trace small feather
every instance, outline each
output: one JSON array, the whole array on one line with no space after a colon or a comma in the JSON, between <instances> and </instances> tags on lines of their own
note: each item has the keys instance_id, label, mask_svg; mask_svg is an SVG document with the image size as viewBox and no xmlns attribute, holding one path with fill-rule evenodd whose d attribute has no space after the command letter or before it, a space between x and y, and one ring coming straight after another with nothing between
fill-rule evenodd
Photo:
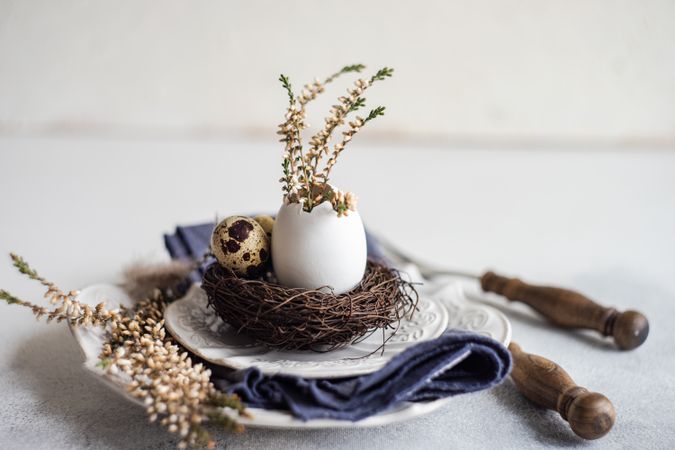
<instances>
[{"instance_id":1,"label":"small feather","mask_svg":"<svg viewBox=\"0 0 675 450\"><path fill-rule=\"evenodd\" d=\"M180 285L188 279L189 275L196 267L196 263L191 261L173 261L166 263L157 263L137 262L130 265L123 271L124 282L123 287L132 298L137 301L143 300L151 297L154 291L158 289L163 292L174 292L179 289Z\"/></svg>"}]
</instances>

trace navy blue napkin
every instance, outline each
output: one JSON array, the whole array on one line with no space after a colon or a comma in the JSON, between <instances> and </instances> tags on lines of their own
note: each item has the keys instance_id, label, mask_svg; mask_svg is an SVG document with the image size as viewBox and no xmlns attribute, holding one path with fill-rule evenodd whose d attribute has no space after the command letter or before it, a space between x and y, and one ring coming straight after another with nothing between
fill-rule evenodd
<instances>
[{"instance_id":1,"label":"navy blue napkin","mask_svg":"<svg viewBox=\"0 0 675 450\"><path fill-rule=\"evenodd\" d=\"M172 234L165 234L164 237L165 246L169 253L172 259L191 260L198 261L202 259L209 249L211 235L215 227L215 223L205 223L203 224L188 226L177 226L176 231ZM191 280L195 282L200 282L205 268L212 261L205 261L203 265L191 274Z\"/></svg>"},{"instance_id":2,"label":"navy blue napkin","mask_svg":"<svg viewBox=\"0 0 675 450\"><path fill-rule=\"evenodd\" d=\"M334 379L304 379L299 377L283 375L265 376L256 367L238 373L241 380L233 385L227 380L213 380L216 387L239 395L246 404L252 407L290 410L293 415L303 420L323 418L356 421L387 410L403 402L431 401L455 395L483 390L497 385L508 375L511 365L510 355L506 348L494 340L477 334L448 329L440 338L419 343L396 356L383 368L373 373L350 378Z\"/></svg>"},{"instance_id":3,"label":"navy blue napkin","mask_svg":"<svg viewBox=\"0 0 675 450\"><path fill-rule=\"evenodd\" d=\"M355 377L336 379L308 379L285 375L265 376L256 368L239 371L224 370L218 366L213 368L212 380L218 389L238 394L249 407L289 410L294 416L304 420L327 418L356 421L389 409L403 402L431 401L459 394L473 392L498 385L509 374L512 364L510 354L503 345L492 339L478 334L455 330L447 330L441 337L415 345L395 357L383 368L373 373ZM173 258L200 259L207 250L214 223L193 226L178 227L175 234L165 236L166 247ZM370 257L381 258L381 253L373 236L367 233L368 251ZM195 279L200 279L200 273L194 273Z\"/></svg>"}]
</instances>

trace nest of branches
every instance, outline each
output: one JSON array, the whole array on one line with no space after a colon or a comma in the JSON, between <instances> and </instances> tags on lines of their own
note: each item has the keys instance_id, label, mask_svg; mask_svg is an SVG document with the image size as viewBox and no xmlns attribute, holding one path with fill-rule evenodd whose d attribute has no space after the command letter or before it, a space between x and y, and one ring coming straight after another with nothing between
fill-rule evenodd
<instances>
[{"instance_id":1,"label":"nest of branches","mask_svg":"<svg viewBox=\"0 0 675 450\"><path fill-rule=\"evenodd\" d=\"M405 315L412 314L417 305L418 297L413 285L402 278L399 271L370 260L360 285L347 293L336 295L326 289L311 290L282 286L275 281L273 273L256 280L242 278L214 262L207 268L202 281L202 287L208 295L209 304L223 320L240 333L247 335L272 348L285 350L306 349L317 351L330 351L362 340L378 329L390 328L395 329Z\"/></svg>"}]
</instances>

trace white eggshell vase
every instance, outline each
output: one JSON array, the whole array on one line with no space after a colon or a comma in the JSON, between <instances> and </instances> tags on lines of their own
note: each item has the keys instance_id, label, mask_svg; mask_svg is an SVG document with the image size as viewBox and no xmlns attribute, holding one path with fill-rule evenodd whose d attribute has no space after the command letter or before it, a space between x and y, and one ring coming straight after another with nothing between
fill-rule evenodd
<instances>
[{"instance_id":1,"label":"white eggshell vase","mask_svg":"<svg viewBox=\"0 0 675 450\"><path fill-rule=\"evenodd\" d=\"M272 234L272 259L275 273L280 283L287 286L314 289L326 286L332 287L335 294L345 293L357 286L364 275L367 259L367 248L364 227L358 212L349 212L348 216L338 217L329 202L323 202L308 213L297 203L286 203L282 205L277 215Z\"/></svg>"}]
</instances>

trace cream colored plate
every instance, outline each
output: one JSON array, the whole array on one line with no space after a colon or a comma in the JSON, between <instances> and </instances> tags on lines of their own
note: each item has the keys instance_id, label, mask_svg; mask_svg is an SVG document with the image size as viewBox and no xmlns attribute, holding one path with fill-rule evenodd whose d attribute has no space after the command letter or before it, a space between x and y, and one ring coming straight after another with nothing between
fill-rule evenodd
<instances>
[{"instance_id":1,"label":"cream colored plate","mask_svg":"<svg viewBox=\"0 0 675 450\"><path fill-rule=\"evenodd\" d=\"M384 333L376 332L360 342L335 351L320 353L312 351L274 351L257 344L252 339L236 334L236 330L223 322L207 304L206 293L198 286L194 284L185 297L169 305L165 312L165 324L167 329L178 342L193 353L214 364L236 369L244 369L254 366L269 375L280 373L308 378L336 378L360 375L373 372L381 368L396 355L417 343L438 337L448 328L448 311L440 303L421 295L417 310L412 316L402 319L397 330L389 330ZM383 352L379 351L384 338L388 339Z\"/></svg>"},{"instance_id":2,"label":"cream colored plate","mask_svg":"<svg viewBox=\"0 0 675 450\"><path fill-rule=\"evenodd\" d=\"M404 403L389 411L355 422L326 419L301 421L285 411L268 410L249 408L254 419L237 419L243 424L250 427L292 429L308 429L346 427L367 427L380 426L407 420L432 412L448 402L448 398L426 403ZM446 307L450 313L448 326L470 330L487 335L505 344L509 343L511 331L508 321L500 312L485 305L465 302L461 286L456 284L424 290L429 300L436 300ZM81 348L85 358L84 366L107 385L136 404L141 405L138 400L129 395L124 387L126 381L121 375L113 376L107 374L97 366L99 353L106 338L99 328L81 327L71 327L73 334ZM104 300L109 308L114 308L120 305L132 306L132 302L123 290L116 286L101 284L82 289L79 297L79 301L93 306Z\"/></svg>"}]
</instances>

